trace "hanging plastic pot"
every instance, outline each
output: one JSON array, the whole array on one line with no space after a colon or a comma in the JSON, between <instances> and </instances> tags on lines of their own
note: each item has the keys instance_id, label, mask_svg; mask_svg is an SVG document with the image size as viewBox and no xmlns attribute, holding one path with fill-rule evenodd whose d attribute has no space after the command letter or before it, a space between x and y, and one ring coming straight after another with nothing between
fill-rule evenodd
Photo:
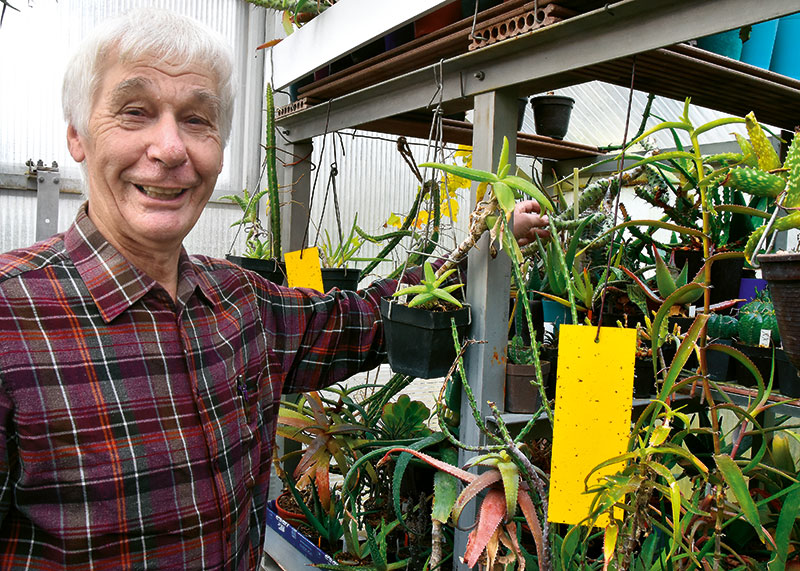
<instances>
[{"instance_id":1,"label":"hanging plastic pot","mask_svg":"<svg viewBox=\"0 0 800 571\"><path fill-rule=\"evenodd\" d=\"M530 103L533 109L535 130L537 134L558 139L563 139L567 133L572 109L576 100L567 96L549 95L545 95L531 98Z\"/></svg>"}]
</instances>

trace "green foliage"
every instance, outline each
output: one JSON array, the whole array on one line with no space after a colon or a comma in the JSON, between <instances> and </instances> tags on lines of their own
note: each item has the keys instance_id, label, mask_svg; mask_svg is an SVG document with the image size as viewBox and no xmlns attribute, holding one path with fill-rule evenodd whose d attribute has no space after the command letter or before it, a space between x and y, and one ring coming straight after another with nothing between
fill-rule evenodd
<instances>
[{"instance_id":1,"label":"green foliage","mask_svg":"<svg viewBox=\"0 0 800 571\"><path fill-rule=\"evenodd\" d=\"M408 395L403 394L399 396L396 402L385 405L379 423L384 437L389 440L395 440L424 437L430 435L432 431L424 424L430 416L430 409L420 401L412 401Z\"/></svg>"},{"instance_id":2,"label":"green foliage","mask_svg":"<svg viewBox=\"0 0 800 571\"><path fill-rule=\"evenodd\" d=\"M442 287L442 285L448 277L456 271L455 269L449 270L437 278L430 263L426 261L423 266L424 272L424 277L418 285L408 286L401 288L393 294L393 298L405 295L413 296L408 303L409 307L429 308L441 302L444 302L458 307L462 307L462 303L452 295L452 292L464 285L462 283L454 284Z\"/></svg>"},{"instance_id":3,"label":"green foliage","mask_svg":"<svg viewBox=\"0 0 800 571\"><path fill-rule=\"evenodd\" d=\"M524 365L534 364L534 359L533 348L529 346L525 346L522 337L519 335L514 335L508 345L507 351L508 353L508 362L513 364Z\"/></svg>"}]
</instances>

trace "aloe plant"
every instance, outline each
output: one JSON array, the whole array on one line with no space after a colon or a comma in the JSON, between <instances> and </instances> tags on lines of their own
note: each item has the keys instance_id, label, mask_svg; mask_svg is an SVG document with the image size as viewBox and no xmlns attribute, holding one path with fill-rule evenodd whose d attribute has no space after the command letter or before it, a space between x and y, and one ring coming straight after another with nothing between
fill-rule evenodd
<instances>
[{"instance_id":1,"label":"aloe plant","mask_svg":"<svg viewBox=\"0 0 800 571\"><path fill-rule=\"evenodd\" d=\"M457 307L462 307L462 303L452 295L452 292L464 285L460 283L442 287L442 285L448 277L456 271L455 269L449 270L437 277L430 263L426 261L423 266L424 270L424 276L419 284L398 289L392 296L395 297L406 295L412 296L408 304L409 307L429 308L441 302L451 304Z\"/></svg>"}]
</instances>

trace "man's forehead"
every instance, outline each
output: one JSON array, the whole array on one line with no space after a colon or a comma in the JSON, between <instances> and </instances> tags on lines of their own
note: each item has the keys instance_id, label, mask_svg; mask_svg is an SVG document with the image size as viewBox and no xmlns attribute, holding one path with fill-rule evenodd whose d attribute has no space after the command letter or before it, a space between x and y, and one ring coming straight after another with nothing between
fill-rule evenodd
<instances>
[{"instance_id":1,"label":"man's forehead","mask_svg":"<svg viewBox=\"0 0 800 571\"><path fill-rule=\"evenodd\" d=\"M160 88L159 83L163 81L169 82L173 80L177 81L181 74L163 74L163 70L159 69L156 65L150 66L144 66L138 63L137 69L130 70L133 75L129 75L123 72L123 77L109 89L109 97L113 101L139 95L156 94ZM192 102L216 107L220 105L219 97L213 88L213 81L197 82L198 85L180 91L181 97ZM161 77L153 73L148 73L147 70L152 70L162 73ZM195 73L192 69L187 69L186 73ZM211 85L201 85L207 82ZM141 72L134 75L137 71Z\"/></svg>"}]
</instances>

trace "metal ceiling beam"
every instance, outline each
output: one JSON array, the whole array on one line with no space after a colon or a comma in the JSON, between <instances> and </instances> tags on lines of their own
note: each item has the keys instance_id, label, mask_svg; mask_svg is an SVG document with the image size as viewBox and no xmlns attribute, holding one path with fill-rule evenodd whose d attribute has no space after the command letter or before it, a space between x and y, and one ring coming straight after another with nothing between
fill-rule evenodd
<instances>
[{"instance_id":1,"label":"metal ceiling beam","mask_svg":"<svg viewBox=\"0 0 800 571\"><path fill-rule=\"evenodd\" d=\"M444 103L468 100L476 95L504 87L516 89L521 95L543 91L565 83L563 75L593 64L624 57L723 31L800 11L796 0L760 0L757 6L750 0L671 0L667 3L648 0L623 0L605 8L584 14L526 35L492 45L354 92L281 119L277 123L290 141L301 141L323 133L328 121L328 131L336 131L402 113L425 108L440 98L437 92L437 78L441 78L441 98Z\"/></svg>"}]
</instances>

